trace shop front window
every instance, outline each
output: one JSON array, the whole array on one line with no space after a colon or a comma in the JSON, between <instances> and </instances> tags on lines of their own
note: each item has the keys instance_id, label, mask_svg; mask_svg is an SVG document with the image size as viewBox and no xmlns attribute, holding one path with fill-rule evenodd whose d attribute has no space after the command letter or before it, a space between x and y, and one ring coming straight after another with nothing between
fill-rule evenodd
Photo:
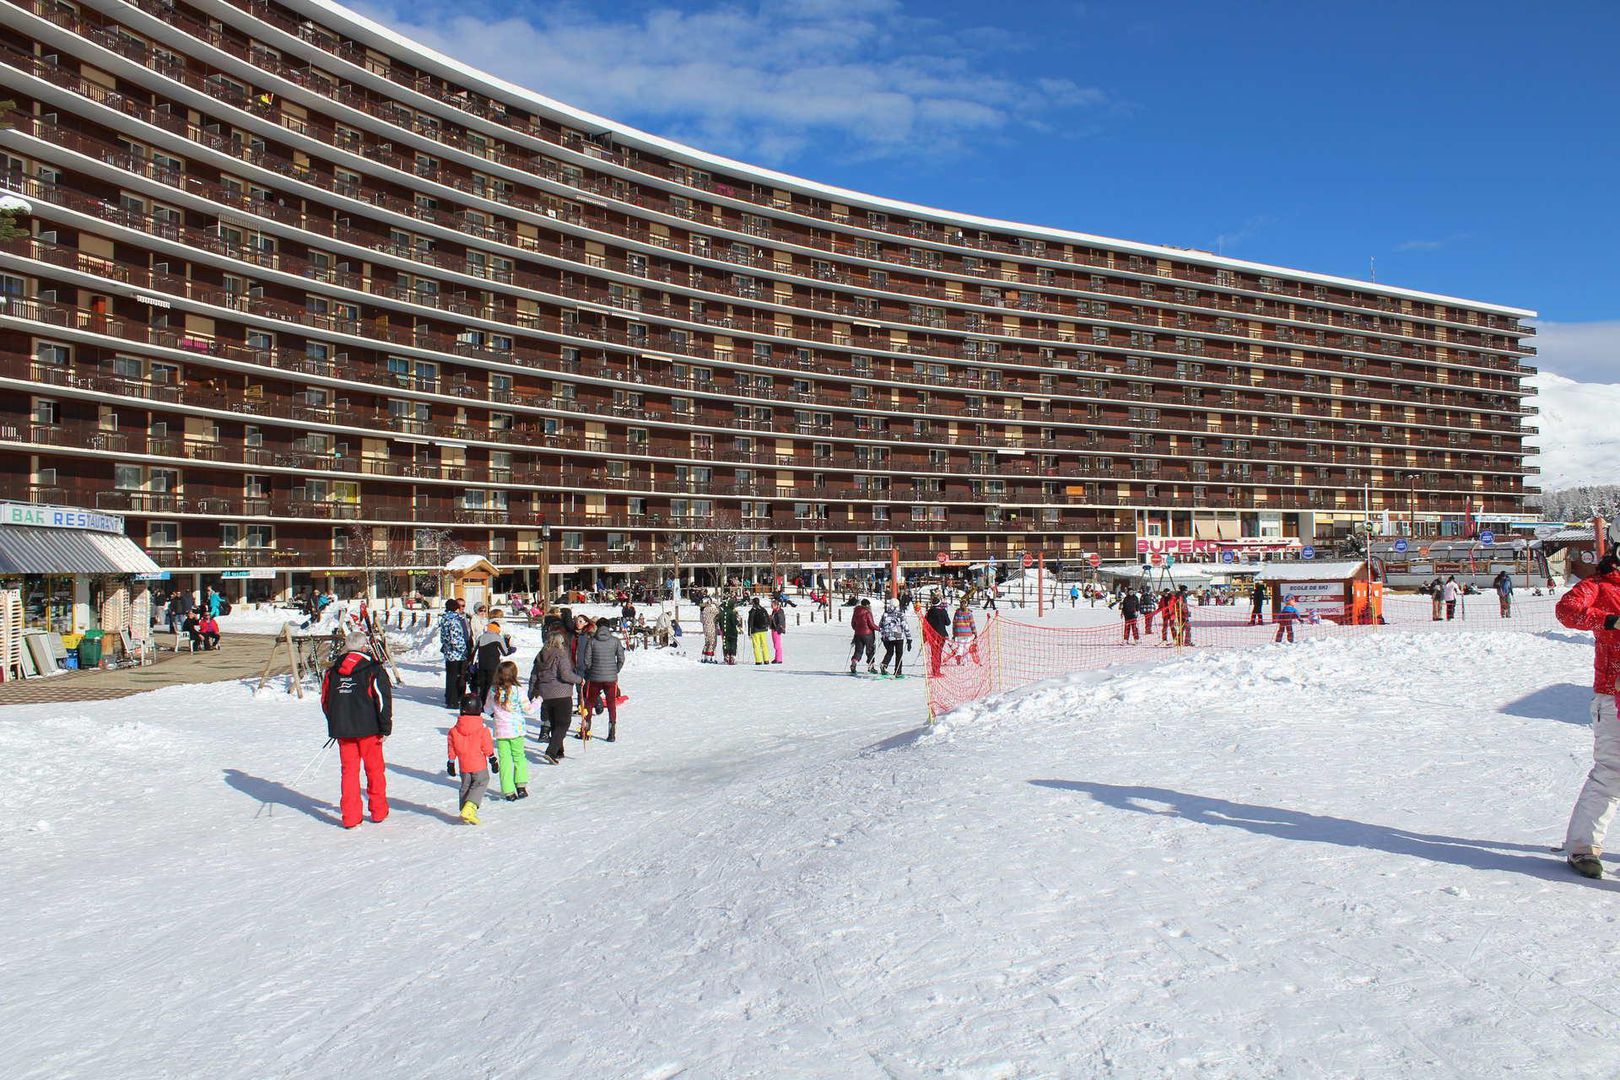
<instances>
[{"instance_id":1,"label":"shop front window","mask_svg":"<svg viewBox=\"0 0 1620 1080\"><path fill-rule=\"evenodd\" d=\"M73 632L74 579L70 576L51 575L25 578L24 610L26 626L65 634Z\"/></svg>"}]
</instances>

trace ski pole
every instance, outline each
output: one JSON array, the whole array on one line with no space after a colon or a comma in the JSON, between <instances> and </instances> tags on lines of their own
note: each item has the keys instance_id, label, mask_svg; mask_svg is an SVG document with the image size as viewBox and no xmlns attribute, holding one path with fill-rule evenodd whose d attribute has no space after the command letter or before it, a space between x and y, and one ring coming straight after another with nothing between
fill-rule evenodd
<instances>
[{"instance_id":1,"label":"ski pole","mask_svg":"<svg viewBox=\"0 0 1620 1080\"><path fill-rule=\"evenodd\" d=\"M299 782L314 769L324 757L326 753L335 742L335 738L329 738L300 772L288 783L289 787ZM269 798L265 798L255 814L255 820L271 806L273 801Z\"/></svg>"}]
</instances>

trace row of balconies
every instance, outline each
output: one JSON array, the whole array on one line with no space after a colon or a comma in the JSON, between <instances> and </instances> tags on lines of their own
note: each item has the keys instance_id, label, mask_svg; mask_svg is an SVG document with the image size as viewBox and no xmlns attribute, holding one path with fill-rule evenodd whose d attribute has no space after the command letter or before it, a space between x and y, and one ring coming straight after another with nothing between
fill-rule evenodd
<instances>
[{"instance_id":1,"label":"row of balconies","mask_svg":"<svg viewBox=\"0 0 1620 1080\"><path fill-rule=\"evenodd\" d=\"M442 104L534 138L661 180L692 183L688 171L650 163L639 155L632 157L530 120L522 123L507 113L505 104L484 103L469 92L421 75L397 78L391 63L379 69L364 50L344 42L308 21L290 18L260 0L237 4L254 17L426 96ZM415 114L386 99L378 100L359 88L329 84L317 88L323 93L385 121L492 161L501 156L481 138L477 143L437 122L431 125L418 123ZM276 52L241 44L194 19L176 15L169 0L134 0L134 4L192 35L276 74L301 82L312 81L310 71L287 63ZM907 238L976 247L1004 254L1029 254L1022 245L985 239L972 243L963 232L915 222L892 226L866 221L865 227ZM773 189L767 193L713 181L700 187L733 198L813 217L815 208L796 202L782 207ZM1188 266L1177 269L1178 276L1220 282L1216 274ZM851 224L850 216L822 213L823 220L836 224ZM1272 291L1303 295L1303 287L1289 282ZM56 22L77 28L78 24L68 12L55 15ZM1534 333L1533 327L1506 326L1507 333ZM47 0L23 0L36 10L47 7ZM1397 310L1398 303L1379 296L1385 310ZM531 169L530 159L517 159L513 167ZM1113 267L1113 257L1098 258L1095 265ZM1071 253L1064 261L1084 261Z\"/></svg>"},{"instance_id":2,"label":"row of balconies","mask_svg":"<svg viewBox=\"0 0 1620 1080\"><path fill-rule=\"evenodd\" d=\"M81 86L87 88L86 92L95 97L104 98L109 92L93 83L89 83L81 78L77 74L66 69L59 69L53 73L58 76L55 81L62 83L75 82ZM465 223L450 217L445 223L449 227L456 228L460 231L464 229ZM268 213L272 216L267 205L259 205L251 208L252 212ZM36 67L46 67L50 65L40 65L37 61L24 57L22 61L26 67L30 62ZM711 255L716 258L727 259L730 253L726 252L712 252ZM129 103L122 95L118 95L120 105L125 106L124 111L129 111ZM163 117L172 125L181 122L178 118L171 116ZM607 222L604 226L611 232L619 228L615 223ZM1162 325L1162 320L1157 317L1151 320L1141 320L1154 325ZM412 163L402 159L396 163L397 167L405 168ZM1466 342L1457 342L1461 344L1467 344L1473 347L1489 347L1482 344ZM841 314L852 311L848 307L839 309ZM535 208L538 212L542 212L546 209L538 204ZM408 206L415 210L415 204L406 204L402 202L402 207ZM1427 333L1419 336L1434 338L1433 333ZM213 140L204 139L199 141L208 142L217 142L217 137ZM374 241L366 245L374 247L378 245ZM1076 311L1076 317L1085 317L1082 313ZM568 257L578 258L577 252ZM414 216L421 216L419 209ZM187 124L188 128L195 126ZM763 261L757 265L764 265ZM1139 296L1132 299L1141 299ZM372 199L376 203L378 199ZM1356 329L1362 329L1359 325ZM961 298L957 298L959 303Z\"/></svg>"},{"instance_id":3,"label":"row of balconies","mask_svg":"<svg viewBox=\"0 0 1620 1080\"><path fill-rule=\"evenodd\" d=\"M264 352L111 316L93 310L7 297L0 307L0 314L132 340L258 364L265 357ZM1037 426L1061 424L1106 425L1112 420L1126 427L1154 426L1190 430L1215 430L1206 418L1160 418L1157 422L1075 414L1071 408L1065 415L983 406L977 415L965 407L948 403L904 406L908 412L948 419L1004 419ZM299 421L336 421L336 405L298 405L272 399L249 400L218 395L220 407L252 415L279 415ZM373 385L384 391L401 389L398 376L375 365L352 362L330 369L330 378ZM1171 408L1234 409L1244 407L1236 402L1186 403L1185 396L1133 394L1127 387L1097 397ZM604 401L574 400L567 405L568 411L662 422L662 411ZM818 425L762 423L723 416L701 418L705 425L831 436L833 432ZM1403 425L1404 421L1375 416L1370 405L1299 409L1287 416L1376 420ZM442 424L377 413L371 422L410 434L455 434ZM1522 433L1524 429L1516 420L1471 414L1472 431ZM36 371L32 378L72 380L90 390L102 376L87 373ZM499 404L516 404L535 409L556 408L555 399L537 395L514 395ZM154 388L153 397L174 401L175 387ZM828 400L834 408L861 408L861 402ZM978 440L963 434L956 441L1001 445L1000 439ZM903 437L902 432L873 432L873 438L893 439ZM686 413L668 422L685 425L697 419ZM292 365L305 374L311 366L306 356ZM723 400L733 401L740 395L736 392L712 391ZM489 431L492 440L506 441L511 432ZM142 392L120 379L117 390ZM283 361L289 354L280 351L271 357L273 364ZM654 375L638 373L642 386ZM1283 434L1272 417L1274 434ZM1433 412L1433 403L1424 404L1425 412ZM518 427L512 430L533 432L532 427Z\"/></svg>"},{"instance_id":4,"label":"row of balconies","mask_svg":"<svg viewBox=\"0 0 1620 1080\"><path fill-rule=\"evenodd\" d=\"M266 252L251 245L230 245L217 234L134 213L62 187L26 180L21 186L62 205L113 220L200 249L271 268L280 268L312 279L337 274L312 267L305 260L290 255ZM555 320L451 294L407 290L355 275L341 275L344 287L464 318L480 317L512 328L562 334L568 330ZM38 259L89 273L118 273L129 283L203 299L196 284L174 275L148 275L145 282L134 282L128 275L147 273L143 270L121 267L74 250L35 242L31 247ZM623 341L627 347L653 347L722 359L713 350L664 332L657 340L625 334ZM701 321L724 330L739 330L773 336L782 333L771 318L705 315ZM281 317L332 330L364 333L365 320L334 320L311 315L298 305L281 302ZM619 304L621 299L609 289L557 285L532 275L536 289L608 305ZM969 343L931 343L920 351L925 355L984 363L990 354L967 351ZM853 348L858 339L839 332L812 328L791 330L791 337ZM1247 363L1252 361L1245 347L1172 354ZM1018 336L1038 340L1059 340L1082 345L1075 335L1039 329L1021 332ZM1364 395L1404 401L1411 395L1397 387L1369 387ZM691 314L669 306L657 310L665 319L693 321ZM207 301L243 310L248 299L224 293L227 299ZM716 292L736 292L722 282L709 284ZM1170 328L1183 334L1208 333L1207 329ZM603 341L602 331L586 331L582 336ZM507 357L521 363L521 347ZM260 297L251 306L256 310L267 305ZM865 343L877 349L883 349L882 343ZM918 352L914 346L902 351Z\"/></svg>"}]
</instances>

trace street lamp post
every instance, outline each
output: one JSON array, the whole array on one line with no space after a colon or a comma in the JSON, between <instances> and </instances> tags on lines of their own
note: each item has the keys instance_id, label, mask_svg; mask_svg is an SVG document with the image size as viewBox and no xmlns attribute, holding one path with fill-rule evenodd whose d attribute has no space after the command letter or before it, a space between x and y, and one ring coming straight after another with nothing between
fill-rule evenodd
<instances>
[{"instance_id":1,"label":"street lamp post","mask_svg":"<svg viewBox=\"0 0 1620 1080\"><path fill-rule=\"evenodd\" d=\"M1416 486L1418 478L1417 473L1409 473L1407 477L1409 485L1409 531L1414 538L1417 537L1415 519L1417 492Z\"/></svg>"},{"instance_id":2,"label":"street lamp post","mask_svg":"<svg viewBox=\"0 0 1620 1080\"><path fill-rule=\"evenodd\" d=\"M550 546L551 530L549 523L543 523L541 527L540 591L540 605L542 618L550 612L549 590L550 558L549 550Z\"/></svg>"}]
</instances>

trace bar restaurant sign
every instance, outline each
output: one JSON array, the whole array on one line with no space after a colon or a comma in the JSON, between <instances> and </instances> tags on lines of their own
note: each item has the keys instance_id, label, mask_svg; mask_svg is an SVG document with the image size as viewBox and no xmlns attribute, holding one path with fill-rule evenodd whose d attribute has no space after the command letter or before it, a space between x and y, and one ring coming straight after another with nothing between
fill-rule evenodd
<instances>
[{"instance_id":1,"label":"bar restaurant sign","mask_svg":"<svg viewBox=\"0 0 1620 1080\"><path fill-rule=\"evenodd\" d=\"M102 532L124 533L124 517L82 509L7 502L0 502L0 525L18 525L73 529Z\"/></svg>"}]
</instances>

